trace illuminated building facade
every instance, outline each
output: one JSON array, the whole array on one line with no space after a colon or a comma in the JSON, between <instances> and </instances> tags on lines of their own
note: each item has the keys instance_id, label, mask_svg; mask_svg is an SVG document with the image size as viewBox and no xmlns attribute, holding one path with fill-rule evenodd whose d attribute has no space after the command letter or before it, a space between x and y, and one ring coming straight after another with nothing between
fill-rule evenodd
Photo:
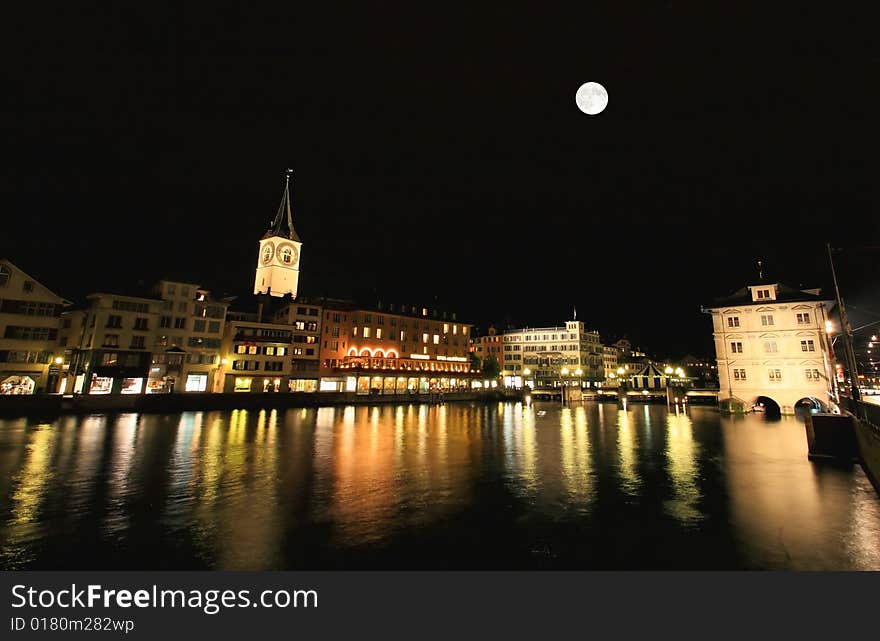
<instances>
[{"instance_id":1,"label":"illuminated building facade","mask_svg":"<svg viewBox=\"0 0 880 641\"><path fill-rule=\"evenodd\" d=\"M616 377L616 373L618 368L618 349L612 346L603 346L602 350L603 356L603 367L605 383L606 385L613 382Z\"/></svg>"},{"instance_id":2,"label":"illuminated building facade","mask_svg":"<svg viewBox=\"0 0 880 641\"><path fill-rule=\"evenodd\" d=\"M226 320L221 350L222 356L217 380L216 391L230 393L281 393L289 391L292 368L291 352L293 345L293 331L290 325L258 321L255 314L228 312Z\"/></svg>"},{"instance_id":3,"label":"illuminated building facade","mask_svg":"<svg viewBox=\"0 0 880 641\"><path fill-rule=\"evenodd\" d=\"M503 344L503 336L493 327L489 327L488 331L486 335L471 338L472 351L481 362L487 358L494 357L503 371L505 355L505 348Z\"/></svg>"},{"instance_id":4,"label":"illuminated building facade","mask_svg":"<svg viewBox=\"0 0 880 641\"><path fill-rule=\"evenodd\" d=\"M745 286L727 298L718 299L708 311L712 316L720 391L719 400L722 408L731 411L748 411L753 408L765 409L768 399L777 405L782 413L793 413L796 405L803 402L814 407L827 407L834 397L834 356L827 336L828 314L833 302L823 299L818 289L802 290L776 283Z\"/></svg>"},{"instance_id":5,"label":"illuminated building facade","mask_svg":"<svg viewBox=\"0 0 880 641\"><path fill-rule=\"evenodd\" d=\"M56 390L60 376L62 363L56 361L63 358L63 350L59 349L58 342L62 310L67 302L7 260L3 259L0 263L0 395L17 395Z\"/></svg>"},{"instance_id":6,"label":"illuminated building facade","mask_svg":"<svg viewBox=\"0 0 880 641\"><path fill-rule=\"evenodd\" d=\"M534 389L555 388L563 384L586 387L599 385L605 378L603 361L604 353L598 332L588 331L582 321L567 321L565 326L508 330L503 335L505 381L516 387L518 376L524 384Z\"/></svg>"},{"instance_id":7,"label":"illuminated building facade","mask_svg":"<svg viewBox=\"0 0 880 641\"><path fill-rule=\"evenodd\" d=\"M217 385L215 378L219 370L221 343L223 335L228 301L214 300L208 290L201 288L198 284L164 280L155 285L154 294L163 301L155 338L150 374L147 384L147 393L194 392L212 392Z\"/></svg>"},{"instance_id":8,"label":"illuminated building facade","mask_svg":"<svg viewBox=\"0 0 880 641\"><path fill-rule=\"evenodd\" d=\"M319 340L321 335L322 312L323 308L320 302L300 299L295 301L284 301L283 305L274 315L274 323L288 326L292 330L290 362L291 368L290 378L287 384L289 392L314 392L318 390L320 354Z\"/></svg>"},{"instance_id":9,"label":"illuminated building facade","mask_svg":"<svg viewBox=\"0 0 880 641\"><path fill-rule=\"evenodd\" d=\"M357 392L364 394L404 394L470 388L480 373L470 368L469 347L471 325L457 321L456 315L432 309L393 305L368 309L352 305L327 303L323 311L320 359L320 390Z\"/></svg>"},{"instance_id":10,"label":"illuminated building facade","mask_svg":"<svg viewBox=\"0 0 880 641\"><path fill-rule=\"evenodd\" d=\"M86 307L63 313L59 344L68 352L65 358L69 361L67 380L58 391L86 394L140 394L146 392L152 357L163 300L105 293L95 293L86 297Z\"/></svg>"}]
</instances>

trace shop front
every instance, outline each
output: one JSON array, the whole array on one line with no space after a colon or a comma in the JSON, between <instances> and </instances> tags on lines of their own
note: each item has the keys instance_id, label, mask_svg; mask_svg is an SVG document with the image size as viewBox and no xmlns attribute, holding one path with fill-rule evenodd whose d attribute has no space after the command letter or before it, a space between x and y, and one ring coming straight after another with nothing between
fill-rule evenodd
<instances>
[{"instance_id":1,"label":"shop front","mask_svg":"<svg viewBox=\"0 0 880 641\"><path fill-rule=\"evenodd\" d=\"M37 384L41 374L31 372L13 373L4 372L0 377L0 395L27 395L34 394L37 388Z\"/></svg>"}]
</instances>

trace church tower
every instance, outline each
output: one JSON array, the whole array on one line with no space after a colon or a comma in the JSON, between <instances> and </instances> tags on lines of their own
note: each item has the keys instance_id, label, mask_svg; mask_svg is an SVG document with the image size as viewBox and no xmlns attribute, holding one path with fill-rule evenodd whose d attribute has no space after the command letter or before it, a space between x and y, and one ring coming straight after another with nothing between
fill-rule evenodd
<instances>
[{"instance_id":1,"label":"church tower","mask_svg":"<svg viewBox=\"0 0 880 641\"><path fill-rule=\"evenodd\" d=\"M280 204L273 222L261 239L254 286L254 294L266 294L278 297L282 297L289 293L296 299L299 273L300 254L302 243L293 226L289 190L289 186L292 170L288 169L286 173L284 190Z\"/></svg>"}]
</instances>

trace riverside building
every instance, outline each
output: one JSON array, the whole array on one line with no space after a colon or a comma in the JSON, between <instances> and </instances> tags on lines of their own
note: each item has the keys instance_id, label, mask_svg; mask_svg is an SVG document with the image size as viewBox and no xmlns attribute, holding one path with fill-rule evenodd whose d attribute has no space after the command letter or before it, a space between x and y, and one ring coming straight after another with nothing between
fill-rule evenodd
<instances>
[{"instance_id":1,"label":"riverside building","mask_svg":"<svg viewBox=\"0 0 880 641\"><path fill-rule=\"evenodd\" d=\"M59 390L81 394L145 394L163 300L106 293L95 293L86 297L86 304L81 308L63 313L59 344L66 352L65 359L69 364L66 381Z\"/></svg>"},{"instance_id":2,"label":"riverside building","mask_svg":"<svg viewBox=\"0 0 880 641\"><path fill-rule=\"evenodd\" d=\"M504 362L503 375L507 384L517 387L517 380L536 390L557 388L562 385L576 385L580 387L597 387L605 380L604 363L604 352L598 332L586 330L583 321L566 321L564 326L507 330L503 336Z\"/></svg>"},{"instance_id":3,"label":"riverside building","mask_svg":"<svg viewBox=\"0 0 880 641\"><path fill-rule=\"evenodd\" d=\"M56 391L62 377L63 351L58 345L62 309L70 303L56 294L6 259L1 259L0 264L0 395L16 395Z\"/></svg>"},{"instance_id":4,"label":"riverside building","mask_svg":"<svg viewBox=\"0 0 880 641\"><path fill-rule=\"evenodd\" d=\"M722 409L733 412L746 411L753 409L791 414L798 404L827 409L835 397L835 361L827 331L830 326L827 314L833 303L823 297L818 289L796 289L780 283L761 283L744 287L728 297L719 299L707 311L712 317L719 384L719 399Z\"/></svg>"},{"instance_id":5,"label":"riverside building","mask_svg":"<svg viewBox=\"0 0 880 641\"><path fill-rule=\"evenodd\" d=\"M146 393L195 392L214 392L221 384L218 379L221 345L229 300L214 300L209 291L194 283L162 280L154 288L155 295L162 300Z\"/></svg>"},{"instance_id":6,"label":"riverside building","mask_svg":"<svg viewBox=\"0 0 880 641\"><path fill-rule=\"evenodd\" d=\"M338 302L325 305L323 312L320 360L320 390L357 392L364 394L399 394L457 390L484 384L479 379L479 372L470 367L469 342L472 325L458 321L456 314L424 307L384 305L368 308Z\"/></svg>"}]
</instances>

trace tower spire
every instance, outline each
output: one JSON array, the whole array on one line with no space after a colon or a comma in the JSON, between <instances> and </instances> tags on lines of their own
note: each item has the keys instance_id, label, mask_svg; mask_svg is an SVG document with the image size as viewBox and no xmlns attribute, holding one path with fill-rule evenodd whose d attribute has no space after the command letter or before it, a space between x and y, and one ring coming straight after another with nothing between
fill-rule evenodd
<instances>
[{"instance_id":1,"label":"tower spire","mask_svg":"<svg viewBox=\"0 0 880 641\"><path fill-rule=\"evenodd\" d=\"M266 238L274 236L278 236L301 242L301 240L295 230L292 223L292 208L289 190L293 170L288 168L285 173L285 183L280 204L275 217L269 229L263 237Z\"/></svg>"}]
</instances>

